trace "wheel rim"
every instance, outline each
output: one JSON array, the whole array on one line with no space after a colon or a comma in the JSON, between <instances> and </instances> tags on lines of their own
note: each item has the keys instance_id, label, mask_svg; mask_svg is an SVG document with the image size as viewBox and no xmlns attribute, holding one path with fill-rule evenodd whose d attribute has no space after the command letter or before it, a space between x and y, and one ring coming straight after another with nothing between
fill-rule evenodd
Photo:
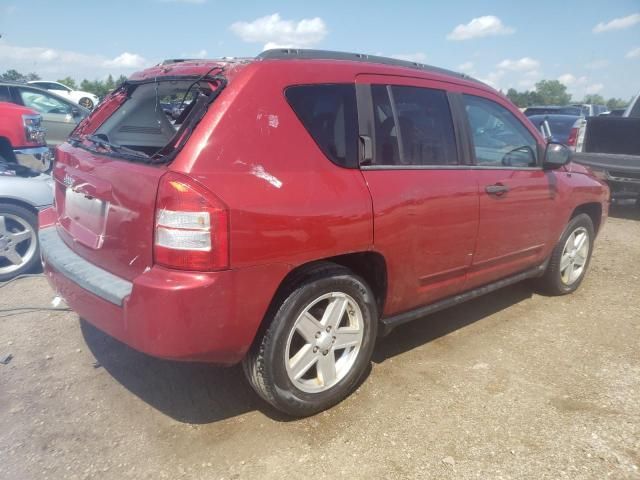
<instances>
[{"instance_id":1,"label":"wheel rim","mask_svg":"<svg viewBox=\"0 0 640 480\"><path fill-rule=\"evenodd\" d=\"M88 109L92 109L93 107L93 103L90 99L86 98L82 98L79 102L80 105Z\"/></svg>"},{"instance_id":2,"label":"wheel rim","mask_svg":"<svg viewBox=\"0 0 640 480\"><path fill-rule=\"evenodd\" d=\"M29 263L35 254L37 245L36 234L32 227L27 221L20 217L12 214L2 214L0 217L0 274L8 274L19 270Z\"/></svg>"},{"instance_id":3,"label":"wheel rim","mask_svg":"<svg viewBox=\"0 0 640 480\"><path fill-rule=\"evenodd\" d=\"M567 239L562 254L560 264L560 273L562 282L568 286L574 284L583 274L585 270L589 252L590 244L588 231L583 227L579 227L572 232Z\"/></svg>"},{"instance_id":4,"label":"wheel rim","mask_svg":"<svg viewBox=\"0 0 640 480\"><path fill-rule=\"evenodd\" d=\"M361 309L353 297L341 292L333 292L321 296L310 303L297 318L287 340L285 355L286 370L290 380L300 390L311 393L317 393L330 389L346 376L352 369L362 344L364 329L364 321Z\"/></svg>"}]
</instances>

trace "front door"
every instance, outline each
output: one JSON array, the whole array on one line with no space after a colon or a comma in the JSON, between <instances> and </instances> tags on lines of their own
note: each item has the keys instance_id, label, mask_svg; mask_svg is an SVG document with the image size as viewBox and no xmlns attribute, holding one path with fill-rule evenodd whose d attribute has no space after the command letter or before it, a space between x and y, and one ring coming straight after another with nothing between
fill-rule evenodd
<instances>
[{"instance_id":1,"label":"front door","mask_svg":"<svg viewBox=\"0 0 640 480\"><path fill-rule=\"evenodd\" d=\"M457 139L447 94L442 85L432 81L368 75L358 77L358 84L366 84L367 101L362 101L363 87L359 85L359 112L362 138L371 144L372 158L360 167L372 196L374 215L374 246L388 260L388 299L384 314L389 315L414 308L463 290L467 270L471 263L478 225L478 198L476 172L465 164Z\"/></svg>"},{"instance_id":2,"label":"front door","mask_svg":"<svg viewBox=\"0 0 640 480\"><path fill-rule=\"evenodd\" d=\"M504 106L483 96L462 95L468 120L478 176L480 215L477 244L468 278L467 287L472 288L522 271L542 263L546 244L550 238L557 195L553 175L542 170L537 139L521 121Z\"/></svg>"}]
</instances>

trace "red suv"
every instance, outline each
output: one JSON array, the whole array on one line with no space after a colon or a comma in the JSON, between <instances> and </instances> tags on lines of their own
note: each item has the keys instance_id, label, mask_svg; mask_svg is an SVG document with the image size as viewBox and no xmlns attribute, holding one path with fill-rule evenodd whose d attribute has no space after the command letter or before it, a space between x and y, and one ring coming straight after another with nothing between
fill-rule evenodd
<instances>
[{"instance_id":1,"label":"red suv","mask_svg":"<svg viewBox=\"0 0 640 480\"><path fill-rule=\"evenodd\" d=\"M364 55L300 50L273 50L249 60L171 61L138 73L103 101L57 151L55 207L41 214L41 246L45 269L54 288L81 317L137 350L165 358L232 364L242 361L248 379L258 394L277 408L292 415L309 415L331 406L352 393L367 370L376 336L402 323L527 278L536 278L551 295L573 292L585 276L595 236L607 215L608 188L584 168L570 163L566 147L549 144L504 96L467 76L423 65ZM166 114L160 104L178 102L182 113L175 119Z\"/></svg>"}]
</instances>

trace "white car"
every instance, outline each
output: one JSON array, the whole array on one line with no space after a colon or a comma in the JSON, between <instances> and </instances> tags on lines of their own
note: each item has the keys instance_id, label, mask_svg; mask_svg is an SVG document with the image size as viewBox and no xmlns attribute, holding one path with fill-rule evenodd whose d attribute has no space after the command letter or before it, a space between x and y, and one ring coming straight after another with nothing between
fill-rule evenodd
<instances>
[{"instance_id":1,"label":"white car","mask_svg":"<svg viewBox=\"0 0 640 480\"><path fill-rule=\"evenodd\" d=\"M59 82L43 81L37 80L39 81L30 81L28 83L40 88L51 91L60 96L67 98L77 104L90 110L92 110L99 102L99 98L95 95L91 93L78 90L74 90Z\"/></svg>"}]
</instances>

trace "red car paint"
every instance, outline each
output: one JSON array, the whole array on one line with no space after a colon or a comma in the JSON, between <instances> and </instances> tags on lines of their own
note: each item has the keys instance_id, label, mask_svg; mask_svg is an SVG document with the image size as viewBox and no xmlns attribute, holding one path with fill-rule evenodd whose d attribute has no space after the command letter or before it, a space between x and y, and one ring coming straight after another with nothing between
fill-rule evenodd
<instances>
[{"instance_id":1,"label":"red car paint","mask_svg":"<svg viewBox=\"0 0 640 480\"><path fill-rule=\"evenodd\" d=\"M17 148L28 147L37 147L45 145L44 141L40 142L34 142L27 139L22 115L39 115L30 109L23 106L5 102L0 102L0 140L5 141L12 150Z\"/></svg>"},{"instance_id":2,"label":"red car paint","mask_svg":"<svg viewBox=\"0 0 640 480\"><path fill-rule=\"evenodd\" d=\"M44 262L51 283L79 315L111 335L141 351L161 357L232 364L241 360L250 346L280 285L290 272L310 262L365 252L378 254L386 266L383 318L406 311L542 264L549 255L575 209L588 203L601 205L600 225L607 215L608 189L587 171L571 164L558 170L497 168L414 169L400 170L343 168L330 162L306 130L283 95L289 85L345 83L363 85L379 83L433 88L489 98L508 109L526 127L544 151L544 139L506 98L480 83L439 72L420 71L396 66L332 60L267 60L224 63L202 61L155 67L134 76L133 80L178 75L200 75L217 65L224 66L229 83L209 109L182 150L170 165L152 166L105 157L65 142L60 148L53 174L56 181L56 212L41 212L42 228L55 228L66 245L92 264L134 284L131 293L120 307L101 299ZM181 271L156 265L153 256L155 201L161 177L169 171L186 175L212 192L229 210L229 268L222 271ZM77 134L92 133L125 98L119 92L107 99L78 127ZM65 204L76 195L87 195L110 203L105 220L97 220L89 212ZM485 185L506 184L511 190L502 197L489 197L484 191ZM73 183L75 191L69 194L67 182Z\"/></svg>"}]
</instances>

